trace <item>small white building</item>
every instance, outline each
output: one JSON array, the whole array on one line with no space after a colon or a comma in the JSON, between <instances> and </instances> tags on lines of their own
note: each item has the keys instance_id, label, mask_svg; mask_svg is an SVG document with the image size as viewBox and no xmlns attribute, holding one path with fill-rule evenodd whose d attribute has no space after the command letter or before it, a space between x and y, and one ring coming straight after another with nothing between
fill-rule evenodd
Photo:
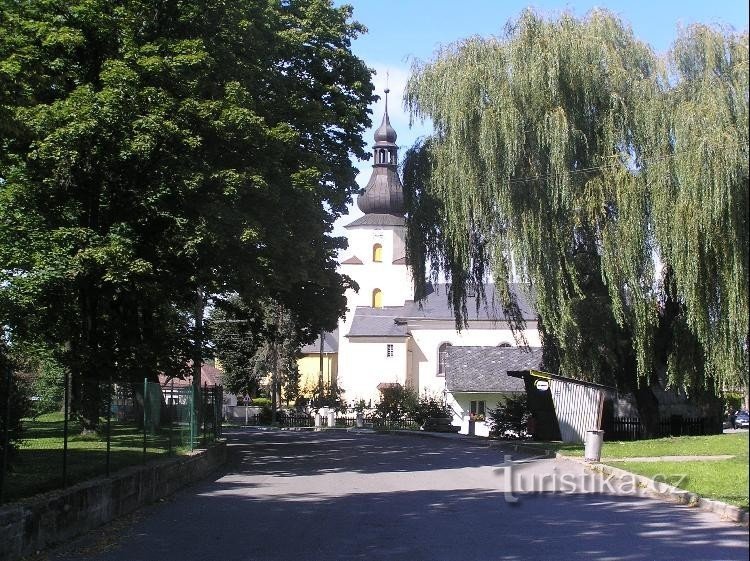
<instances>
[{"instance_id":1,"label":"small white building","mask_svg":"<svg viewBox=\"0 0 750 561\"><path fill-rule=\"evenodd\" d=\"M413 301L414 289L411 270L405 259L405 218L403 188L398 173L398 150L395 131L390 124L387 110L375 134L373 173L364 191L356 201L364 215L347 225L349 245L339 269L359 284L359 293L351 290L346 293L348 309L338 328L337 384L347 402L375 403L380 399L379 385L397 383L421 393L444 396L458 413L454 424L465 424L466 400L456 394L448 395L453 389L446 386L446 365L451 347L471 347L481 356L481 349L514 348L513 356L537 356L531 349L541 347L536 314L522 285L513 286L526 328L516 337L495 298L494 286L489 284L484 288L489 305L482 304L477 313L476 298L470 297L466 307L469 311L468 326L457 332L454 316L448 304L446 284L434 286L426 301L419 304ZM507 365L496 364L495 372L515 369L517 363Z\"/></svg>"}]
</instances>

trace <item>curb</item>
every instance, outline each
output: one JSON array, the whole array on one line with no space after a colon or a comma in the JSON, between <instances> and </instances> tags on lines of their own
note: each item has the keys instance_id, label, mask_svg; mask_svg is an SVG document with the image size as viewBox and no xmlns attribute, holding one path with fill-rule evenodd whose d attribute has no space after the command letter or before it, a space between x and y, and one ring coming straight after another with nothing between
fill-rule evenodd
<instances>
[{"instance_id":1,"label":"curb","mask_svg":"<svg viewBox=\"0 0 750 561\"><path fill-rule=\"evenodd\" d=\"M704 498L697 494L659 481L599 462L587 462L582 458L566 455L548 450L550 454L554 453L554 458L572 461L584 465L587 469L605 476L612 476L619 479L632 478L638 486L650 492L651 496L684 505L715 514L724 520L748 526L750 522L750 514L739 507L716 500Z\"/></svg>"}]
</instances>

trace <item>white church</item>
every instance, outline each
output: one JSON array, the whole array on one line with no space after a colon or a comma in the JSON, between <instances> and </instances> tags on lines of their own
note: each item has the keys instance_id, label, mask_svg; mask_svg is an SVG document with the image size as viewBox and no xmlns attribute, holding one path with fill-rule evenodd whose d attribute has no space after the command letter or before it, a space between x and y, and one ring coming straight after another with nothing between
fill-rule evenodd
<instances>
[{"instance_id":1,"label":"white church","mask_svg":"<svg viewBox=\"0 0 750 561\"><path fill-rule=\"evenodd\" d=\"M541 351L536 312L519 287L516 293L525 324L522 340L516 340L503 313L492 306L481 306L478 314L472 297L467 304L470 315L467 328L457 331L453 314L448 304L445 285L436 285L421 306L413 300L414 289L411 271L405 257L405 217L403 189L398 173L397 134L389 122L386 97L386 108L382 123L375 133L373 174L356 203L364 215L346 225L348 246L340 263L340 271L355 280L360 292L348 291L346 295L348 309L336 332L325 336L326 349L335 359L335 382L343 392L343 399L350 404L362 400L374 404L380 399L380 389L397 384L408 387L418 392L444 397L454 412L453 425L461 425L461 433L469 431L469 418L480 420L475 425L476 434L487 434L486 426L481 421L488 408L494 408L502 394L524 392L523 381L506 375L506 371L538 368L541 362ZM320 350L320 340L302 349L309 358ZM493 302L494 287L490 283L486 287L487 301Z\"/></svg>"}]
</instances>

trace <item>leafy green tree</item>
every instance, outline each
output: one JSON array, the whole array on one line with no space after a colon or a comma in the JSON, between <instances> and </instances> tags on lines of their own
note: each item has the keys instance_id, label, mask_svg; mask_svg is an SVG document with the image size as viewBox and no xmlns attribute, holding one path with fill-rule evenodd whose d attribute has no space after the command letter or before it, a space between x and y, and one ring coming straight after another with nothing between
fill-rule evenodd
<instances>
[{"instance_id":1,"label":"leafy green tree","mask_svg":"<svg viewBox=\"0 0 750 561\"><path fill-rule=\"evenodd\" d=\"M0 319L14 337L48 346L59 362L73 373L73 406L92 429L97 417L96 381L111 374L123 382L154 378L159 371L180 375L189 357L201 358L203 305L214 295L234 292L258 298L271 296L309 321L317 304L325 309L325 322L331 323L344 307L343 294L348 281L335 272L335 253L343 242L330 236L332 226L357 188L350 156L367 158L361 134L370 123L367 107L373 97L369 69L350 52L350 41L365 29L350 20L350 7L334 8L328 0L302 0L289 3L241 0L223 2L181 1L33 0L22 2L2 0L0 15Z\"/></svg>"},{"instance_id":2,"label":"leafy green tree","mask_svg":"<svg viewBox=\"0 0 750 561\"><path fill-rule=\"evenodd\" d=\"M510 435L515 435L520 436L525 434L530 413L528 406L526 394L519 394L506 396L497 403L497 408L488 410L488 417L491 433L500 438L506 438Z\"/></svg>"},{"instance_id":3,"label":"leafy green tree","mask_svg":"<svg viewBox=\"0 0 750 561\"><path fill-rule=\"evenodd\" d=\"M747 383L748 342L748 36L695 25L682 34L666 60L659 59L628 27L609 13L598 10L579 20L567 15L549 21L527 10L499 39L472 38L440 51L431 63L415 65L405 98L414 118L431 118L436 133L408 153L403 171L408 209L408 256L412 263L430 262L430 270L416 271L418 298L428 278L443 272L452 284L450 298L460 327L466 316L466 289L478 289L490 274L516 330L521 326L508 285L512 269L530 283L544 330L547 358L572 377L616 384L622 390L634 392L643 419L652 431L659 411L649 385L665 377L693 393L714 392L723 384ZM665 264L661 272L655 267L655 255Z\"/></svg>"}]
</instances>

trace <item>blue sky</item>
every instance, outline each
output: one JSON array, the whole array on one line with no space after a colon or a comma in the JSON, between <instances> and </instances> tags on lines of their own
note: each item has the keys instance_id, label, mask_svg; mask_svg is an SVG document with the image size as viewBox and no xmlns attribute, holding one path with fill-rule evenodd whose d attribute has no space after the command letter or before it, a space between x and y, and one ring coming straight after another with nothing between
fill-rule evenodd
<instances>
[{"instance_id":1,"label":"blue sky","mask_svg":"<svg viewBox=\"0 0 750 561\"><path fill-rule=\"evenodd\" d=\"M335 5L350 4L354 9L354 19L368 27L368 33L357 39L352 46L353 51L378 73L373 78L377 92L381 97L388 71L391 93L389 99L389 116L397 132L401 155L419 137L429 132L429 124L416 123L411 129L401 103L403 88L413 60L429 61L440 45L450 44L467 37L500 35L506 22L517 17L524 8L531 7L545 15L553 16L565 10L581 17L595 7L607 8L630 24L636 36L647 42L658 52L666 52L677 35L679 27L698 22L730 26L739 31L748 29L748 0L684 0L680 1L636 0L585 2L490 0L336 0ZM374 131L382 120L383 100L373 106L373 128L365 133L366 143L371 144ZM361 171L357 179L363 188L370 176L371 162L360 162L356 165ZM335 235L344 235L340 227L361 214L356 207L338 222Z\"/></svg>"}]
</instances>

